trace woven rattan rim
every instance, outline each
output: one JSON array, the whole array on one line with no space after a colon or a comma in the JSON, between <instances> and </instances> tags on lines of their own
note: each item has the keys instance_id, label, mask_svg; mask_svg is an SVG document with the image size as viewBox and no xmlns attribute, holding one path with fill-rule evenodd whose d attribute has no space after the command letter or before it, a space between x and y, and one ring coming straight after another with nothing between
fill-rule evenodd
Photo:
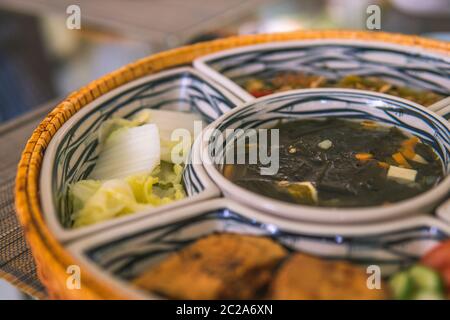
<instances>
[{"instance_id":1,"label":"woven rattan rim","mask_svg":"<svg viewBox=\"0 0 450 320\"><path fill-rule=\"evenodd\" d=\"M37 264L38 272L40 279L48 291L50 298L79 299L127 299L126 295L96 278L90 273L88 268L81 266L82 287L78 290L66 290L67 267L74 264L81 265L64 248L55 238L46 225L40 208L38 182L44 152L48 144L59 128L76 112L95 99L112 90L126 83L146 75L171 67L192 62L196 57L230 48L273 41L328 39L349 39L378 41L418 47L450 55L450 43L427 39L414 36L409 36L379 32L334 31L300 31L302 32L240 36L187 46L156 54L134 62L93 82L71 94L51 111L35 130L25 146L18 168L16 183L16 206L18 217L25 230L27 240L30 245Z\"/></svg>"}]
</instances>

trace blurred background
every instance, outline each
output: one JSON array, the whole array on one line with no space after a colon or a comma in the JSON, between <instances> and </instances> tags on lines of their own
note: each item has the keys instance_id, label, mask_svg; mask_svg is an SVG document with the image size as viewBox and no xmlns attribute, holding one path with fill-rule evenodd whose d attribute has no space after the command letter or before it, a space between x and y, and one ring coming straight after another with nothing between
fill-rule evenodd
<instances>
[{"instance_id":1,"label":"blurred background","mask_svg":"<svg viewBox=\"0 0 450 320\"><path fill-rule=\"evenodd\" d=\"M281 32L308 29L345 29L366 30L367 6L375 4L381 8L381 31L420 35L450 41L450 0L219 0L57 0L0 0L0 136L5 144L10 130L14 130L15 124L30 118L39 121L55 102L81 86L127 63L156 52L183 45L233 35L272 32ZM69 16L66 9L71 5L77 5L81 10L81 29L70 30L65 24ZM17 299L23 297L4 281L0 279L0 299ZM30 132L24 131L24 136L9 143L25 139ZM18 142L18 155L24 142ZM29 123L30 131L36 123Z\"/></svg>"},{"instance_id":2,"label":"blurred background","mask_svg":"<svg viewBox=\"0 0 450 320\"><path fill-rule=\"evenodd\" d=\"M306 29L366 29L367 7L373 3L381 7L381 30L385 31L415 34L448 39L450 28L450 0L246 0L120 0L0 0L0 121L5 121L55 98L61 97L94 79L127 63L155 52L189 43L237 34L288 31ZM81 10L81 30L71 30L66 27L67 7L75 3Z\"/></svg>"}]
</instances>

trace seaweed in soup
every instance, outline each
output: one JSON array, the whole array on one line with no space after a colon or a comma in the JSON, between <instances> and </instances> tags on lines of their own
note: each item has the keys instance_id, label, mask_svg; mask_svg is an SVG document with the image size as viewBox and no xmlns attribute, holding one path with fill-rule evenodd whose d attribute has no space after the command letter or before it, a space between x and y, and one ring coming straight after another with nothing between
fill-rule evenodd
<instances>
[{"instance_id":1,"label":"seaweed in soup","mask_svg":"<svg viewBox=\"0 0 450 320\"><path fill-rule=\"evenodd\" d=\"M443 177L442 163L431 147L423 143L416 137L409 135L396 127L386 127L370 121L351 121L334 118L328 118L317 120L300 120L280 124L273 128L279 130L279 170L275 175L260 176L260 164L238 164L228 165L225 176L240 186L259 194L283 201L300 204L327 207L357 207L386 205L413 197L428 190L437 184Z\"/></svg>"}]
</instances>

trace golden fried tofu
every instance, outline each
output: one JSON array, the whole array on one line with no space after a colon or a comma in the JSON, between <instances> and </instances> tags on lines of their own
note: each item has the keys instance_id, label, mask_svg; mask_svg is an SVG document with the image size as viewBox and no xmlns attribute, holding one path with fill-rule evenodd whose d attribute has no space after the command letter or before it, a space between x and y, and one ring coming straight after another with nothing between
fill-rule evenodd
<instances>
[{"instance_id":1,"label":"golden fried tofu","mask_svg":"<svg viewBox=\"0 0 450 320\"><path fill-rule=\"evenodd\" d=\"M299 300L320 300L347 299L351 300L362 299L386 299L383 282L381 290L373 289L368 289L367 282L368 275L364 269L346 262L340 261L328 261L303 254L298 253L293 255L283 263L277 271L268 291L268 299Z\"/></svg>"},{"instance_id":2,"label":"golden fried tofu","mask_svg":"<svg viewBox=\"0 0 450 320\"><path fill-rule=\"evenodd\" d=\"M195 242L170 256L158 265L149 270L134 281L135 285L143 289L174 299L248 299L257 297L268 284L272 276L272 272L281 259L287 255L287 250L269 238L257 236L224 233L210 235Z\"/></svg>"}]
</instances>

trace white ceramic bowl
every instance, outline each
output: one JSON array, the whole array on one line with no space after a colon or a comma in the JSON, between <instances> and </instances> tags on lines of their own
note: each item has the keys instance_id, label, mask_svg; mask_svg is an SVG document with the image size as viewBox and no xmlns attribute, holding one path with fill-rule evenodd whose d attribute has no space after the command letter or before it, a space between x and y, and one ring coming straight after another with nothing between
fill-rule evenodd
<instances>
[{"instance_id":1,"label":"white ceramic bowl","mask_svg":"<svg viewBox=\"0 0 450 320\"><path fill-rule=\"evenodd\" d=\"M326 40L318 39L309 41L287 41L253 45L226 50L201 57L194 61L195 67L238 95L245 101L251 101L255 99L252 95L239 85L240 80L247 77L263 78L275 72L284 71L296 71L323 76L328 79L338 79L348 75L372 76L381 78L388 82L414 88L431 91L446 96L450 96L450 57L444 54L434 53L419 48L382 42L342 39L336 40L330 39Z\"/></svg>"},{"instance_id":2,"label":"white ceramic bowl","mask_svg":"<svg viewBox=\"0 0 450 320\"><path fill-rule=\"evenodd\" d=\"M436 206L437 202L447 196L450 190L450 127L448 122L443 118L421 106L402 99L366 91L339 89L311 89L291 91L257 99L250 103L234 109L212 123L208 128L223 132L227 129L269 127L281 119L285 121L300 119L323 117L333 117L372 120L392 126L396 126L419 137L423 142L428 144L436 151L443 163L445 178L434 188L415 197L386 206L351 208L327 208L292 204L256 194L236 185L222 175L223 166L222 162L228 146L232 146L232 139L225 139L225 144L215 145L213 131L208 129L201 138L201 153L204 166L211 178L219 187L225 196L271 214L294 220L312 221L323 223L358 223L371 221L392 219L408 215L412 215L428 211ZM214 150L215 154L211 153L210 147Z\"/></svg>"},{"instance_id":3,"label":"white ceramic bowl","mask_svg":"<svg viewBox=\"0 0 450 320\"><path fill-rule=\"evenodd\" d=\"M86 237L68 246L68 250L84 265L89 267L93 274L115 288L135 298L152 299L161 299L161 296L141 291L131 285L129 281L157 264L163 259L192 241L216 232L231 232L241 234L252 234L268 236L293 250L311 254L325 258L344 260L366 267L370 265L380 266L381 277L387 277L399 269L415 262L432 247L450 236L450 227L443 222L428 216L414 217L393 222L388 224L382 223L358 226L352 225L328 225L293 222L266 215L230 200L217 199L193 204L182 208L178 208L158 217L149 217L114 229L109 232Z\"/></svg>"},{"instance_id":4,"label":"white ceramic bowl","mask_svg":"<svg viewBox=\"0 0 450 320\"><path fill-rule=\"evenodd\" d=\"M146 211L98 223L94 225L73 229L69 227L71 211L70 204L67 198L66 191L69 184L87 177L96 160L98 140L97 130L104 121L112 117L129 117L142 109L147 108L199 113L206 122L210 122L231 109L242 101L225 89L210 82L207 78L191 68L183 67L144 77L113 90L90 103L74 115L60 128L52 139L45 153L40 178L40 194L42 207L47 223L58 239L62 241L70 241L85 235L103 230L149 215L157 214L192 202L199 201L218 196L220 192L199 164L188 164L183 173L183 181L185 185L188 197L170 204L150 209ZM191 157L196 158L200 156L191 153Z\"/></svg>"}]
</instances>

